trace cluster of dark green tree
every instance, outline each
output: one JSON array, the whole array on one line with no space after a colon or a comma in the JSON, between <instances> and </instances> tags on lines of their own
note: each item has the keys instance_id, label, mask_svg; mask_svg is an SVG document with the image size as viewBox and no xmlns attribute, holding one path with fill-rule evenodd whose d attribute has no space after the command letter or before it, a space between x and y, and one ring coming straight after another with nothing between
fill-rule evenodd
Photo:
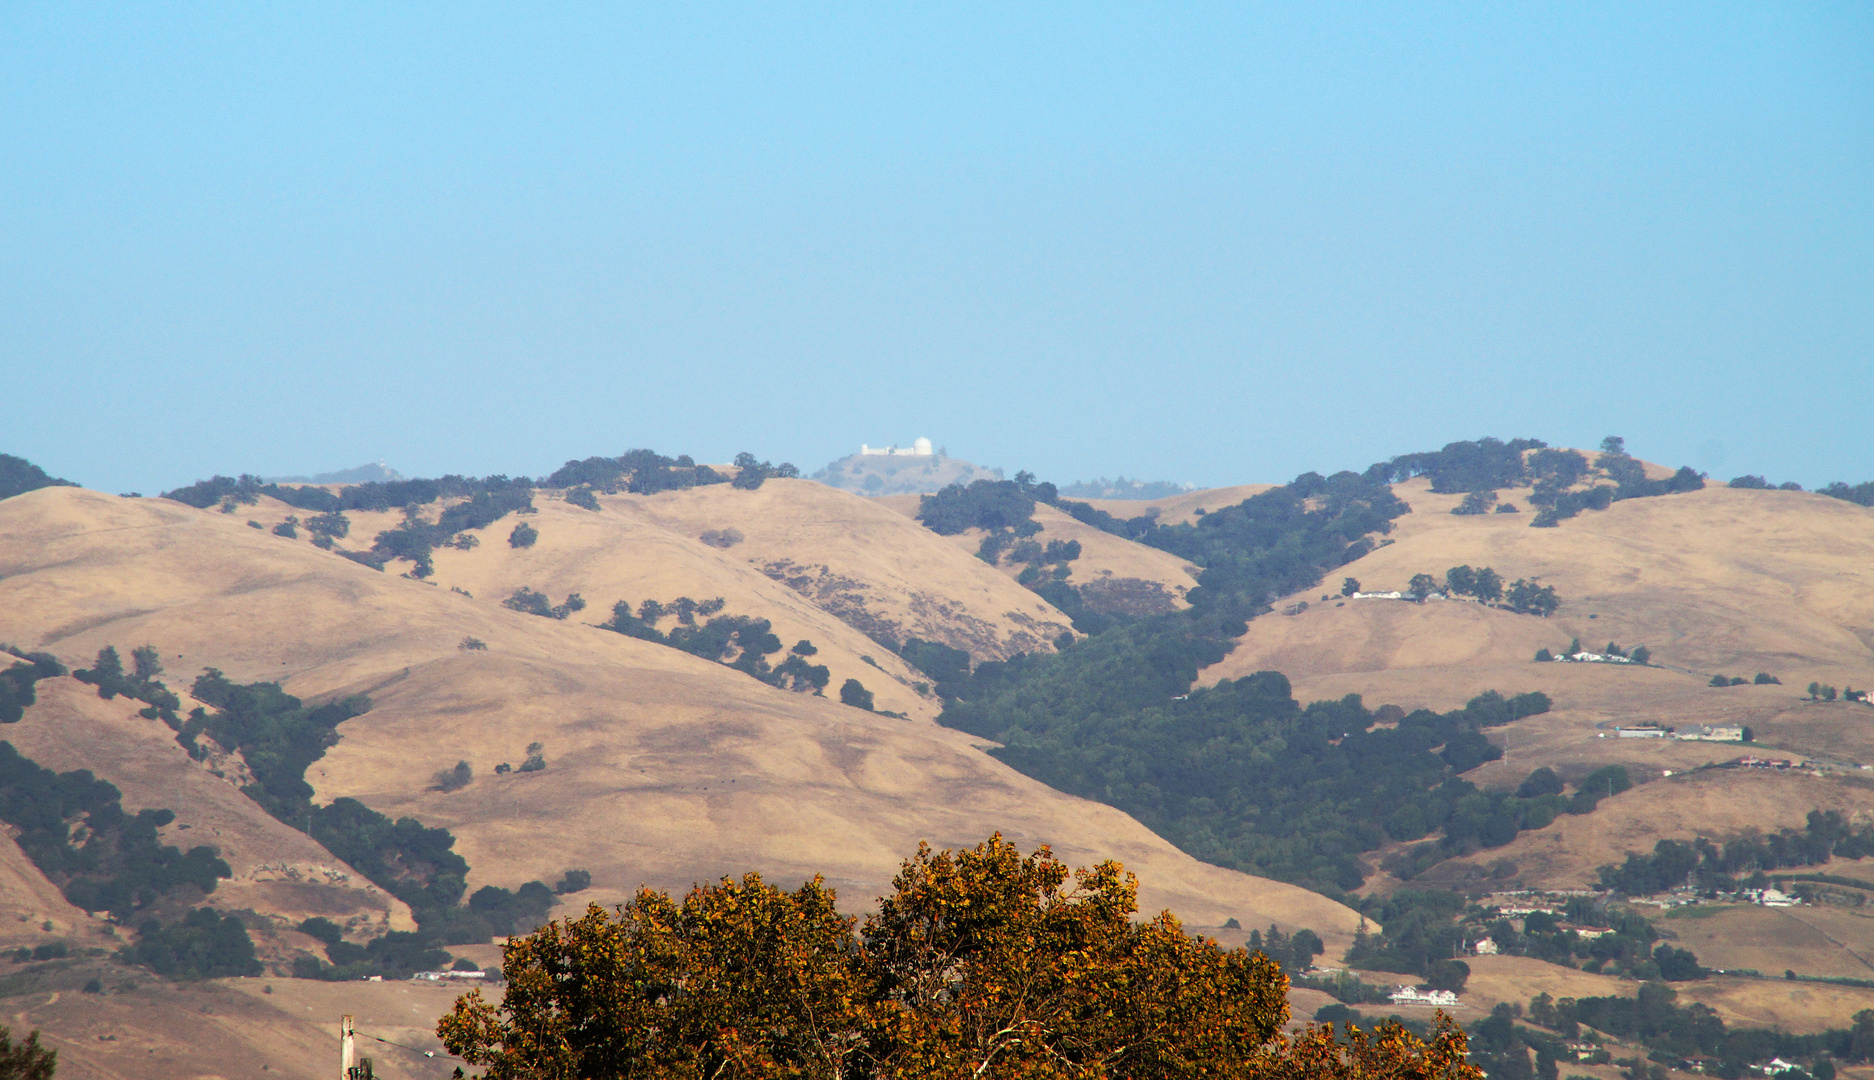
<instances>
[{"instance_id":1,"label":"cluster of dark green tree","mask_svg":"<svg viewBox=\"0 0 1874 1080\"><path fill-rule=\"evenodd\" d=\"M1820 494L1868 507L1874 507L1874 480L1854 485L1849 485L1843 482L1835 482L1817 490ZM1784 485L1785 489L1790 485Z\"/></svg>"},{"instance_id":2,"label":"cluster of dark green tree","mask_svg":"<svg viewBox=\"0 0 1874 1080\"><path fill-rule=\"evenodd\" d=\"M1804 490L1802 484L1792 481L1773 485L1760 475L1746 475L1734 478L1728 482L1727 487L1737 489L1800 491ZM1862 485L1868 488L1870 500L1874 500L1874 484ZM1832 486L1841 488L1845 491L1853 491L1847 485L1838 483ZM1838 498L1847 498L1847 495L1837 495ZM1860 501L1850 498L1849 501Z\"/></svg>"},{"instance_id":3,"label":"cluster of dark green tree","mask_svg":"<svg viewBox=\"0 0 1874 1080\"><path fill-rule=\"evenodd\" d=\"M798 468L792 464L784 462L778 467L767 461L757 460L753 454L744 451L736 455L733 463L737 471L731 483L736 489L757 490L769 478L797 479L800 474Z\"/></svg>"},{"instance_id":4,"label":"cluster of dark green tree","mask_svg":"<svg viewBox=\"0 0 1874 1080\"><path fill-rule=\"evenodd\" d=\"M1555 1000L1545 993L1532 999L1525 1015L1532 1022L1570 1041L1598 1032L1647 1046L1650 1061L1681 1070L1695 1063L1704 1074L1735 1080L1750 1074L1751 1067L1778 1057L1810 1063L1806 1075L1801 1069L1777 1074L1795 1080L1833 1080L1836 1061L1859 1064L1874 1060L1874 1009L1854 1014L1852 1028L1797 1035L1777 1029L1729 1028L1711 1008L1700 1003L1679 1006L1676 989L1651 981L1641 986L1633 997L1611 996ZM1519 1026L1517 1032L1531 1047L1540 1047L1548 1035ZM1473 1049L1480 1036L1473 1027Z\"/></svg>"},{"instance_id":5,"label":"cluster of dark green tree","mask_svg":"<svg viewBox=\"0 0 1874 1080\"><path fill-rule=\"evenodd\" d=\"M821 694L831 680L828 667L809 661L819 651L809 640L798 641L778 664L767 659L784 648L768 619L737 615L718 615L726 602L720 597L699 603L685 596L667 604L647 599L634 610L630 601L620 600L614 605L612 618L599 627L633 637L666 645L723 664L779 688ZM656 623L667 616L675 616L678 624L667 632L659 630Z\"/></svg>"},{"instance_id":6,"label":"cluster of dark green tree","mask_svg":"<svg viewBox=\"0 0 1874 1080\"><path fill-rule=\"evenodd\" d=\"M36 702L36 683L42 679L63 676L67 671L52 654L42 652L28 653L9 645L0 645L0 651L15 658L15 662L0 672L0 723L16 723L23 717L25 709Z\"/></svg>"},{"instance_id":7,"label":"cluster of dark green tree","mask_svg":"<svg viewBox=\"0 0 1874 1080\"><path fill-rule=\"evenodd\" d=\"M248 473L235 478L219 476L165 493L162 497L203 509L228 501L251 506L263 495L313 513L340 513L346 511L381 512L412 506L425 506L443 499L471 498L482 494L497 496L517 489L531 491L535 485L529 478L498 475L479 478L450 475L434 479L376 481L340 487L336 493L319 486L284 485L266 482Z\"/></svg>"},{"instance_id":8,"label":"cluster of dark green tree","mask_svg":"<svg viewBox=\"0 0 1874 1080\"><path fill-rule=\"evenodd\" d=\"M954 535L972 528L982 529L991 533L1010 532L1023 539L1040 531L1040 526L1031 519L1036 503L1056 504L1059 500L1055 485L1045 482L1037 483L1033 474L1023 470L1013 481L976 480L969 485L953 484L936 493L922 497L917 517L925 526L942 535Z\"/></svg>"},{"instance_id":9,"label":"cluster of dark green tree","mask_svg":"<svg viewBox=\"0 0 1874 1080\"><path fill-rule=\"evenodd\" d=\"M1525 458L1525 451L1545 449L1547 445L1543 440L1522 438L1507 441L1486 437L1473 441L1459 441L1448 444L1439 451L1404 454L1374 466L1369 471L1387 483L1396 483L1421 476L1429 477L1433 493L1466 493L1524 486L1529 481L1530 467Z\"/></svg>"},{"instance_id":10,"label":"cluster of dark green tree","mask_svg":"<svg viewBox=\"0 0 1874 1080\"><path fill-rule=\"evenodd\" d=\"M380 570L391 560L403 559L414 563L412 575L421 578L433 574L432 553L439 546L471 547L477 542L468 530L480 530L511 513L532 513L533 480L499 475L477 478L450 475L441 478L370 482L342 487L335 493L322 487L270 484L248 473L236 478L219 476L165 493L164 497L203 509L219 504L226 513L238 505L253 505L262 494L315 514L301 523L320 547L328 548L349 533L350 523L344 511L379 512L402 508L407 518L399 527L378 533L369 552L343 552L347 557ZM420 509L440 500L459 500L444 508L435 522L428 521Z\"/></svg>"},{"instance_id":11,"label":"cluster of dark green tree","mask_svg":"<svg viewBox=\"0 0 1874 1080\"><path fill-rule=\"evenodd\" d=\"M1245 946L1251 953L1260 953L1276 963L1284 973L1292 978L1314 966L1314 957L1325 954L1325 944L1315 932L1309 929L1299 929L1292 934L1284 934L1272 923L1267 931L1252 930Z\"/></svg>"},{"instance_id":12,"label":"cluster of dark green tree","mask_svg":"<svg viewBox=\"0 0 1874 1080\"><path fill-rule=\"evenodd\" d=\"M1558 776L1545 767L1532 772L1514 792L1499 789L1479 790L1460 778L1447 781L1427 803L1405 805L1382 820L1390 837L1407 842L1443 828L1437 839L1391 852L1381 863L1381 868L1401 880L1412 880L1446 858L1507 844L1518 832L1543 828L1560 815L1592 813L1600 799L1627 789L1632 784L1624 768L1608 765L1589 775L1572 795L1567 795ZM1501 754L1493 748L1475 751L1487 761ZM1450 760L1454 767L1471 759L1454 755ZM1462 744L1456 754L1471 752Z\"/></svg>"},{"instance_id":13,"label":"cluster of dark green tree","mask_svg":"<svg viewBox=\"0 0 1874 1080\"><path fill-rule=\"evenodd\" d=\"M480 542L469 530L481 530L510 513L534 513L532 482L522 478L505 487L476 490L465 500L445 507L434 522L429 522L415 504L405 508L405 520L395 528L379 532L372 543L371 554L384 561L403 559L414 563L410 575L420 579L433 575L432 553L439 547L472 548Z\"/></svg>"},{"instance_id":14,"label":"cluster of dark green tree","mask_svg":"<svg viewBox=\"0 0 1874 1080\"><path fill-rule=\"evenodd\" d=\"M1506 587L1501 576L1491 567L1473 568L1467 564L1447 569L1444 580L1444 590L1447 594L1473 597L1485 603L1518 613L1549 617L1559 608L1560 600L1553 587L1539 584L1533 580L1519 578ZM1439 589L1437 581L1428 574L1419 574L1412 577L1408 590L1421 601Z\"/></svg>"},{"instance_id":15,"label":"cluster of dark green tree","mask_svg":"<svg viewBox=\"0 0 1874 1080\"><path fill-rule=\"evenodd\" d=\"M191 912L178 922L165 927L155 919L147 920L138 928L138 941L122 950L119 958L148 967L166 978L185 980L258 975L264 970L245 925L233 914L223 915L212 907L202 907Z\"/></svg>"},{"instance_id":16,"label":"cluster of dark green tree","mask_svg":"<svg viewBox=\"0 0 1874 1080\"><path fill-rule=\"evenodd\" d=\"M72 675L79 681L94 685L100 698L109 701L120 695L145 702L146 707L138 712L145 719L162 719L172 730L181 731L184 724L176 712L182 702L157 677L164 671L159 652L153 645L145 644L132 651L133 670L125 672L121 657L114 646L107 645L98 652L92 668L75 670Z\"/></svg>"},{"instance_id":17,"label":"cluster of dark green tree","mask_svg":"<svg viewBox=\"0 0 1874 1080\"><path fill-rule=\"evenodd\" d=\"M1721 844L1701 836L1690 843L1671 840L1659 840L1651 854L1628 853L1620 866L1602 866L1599 871L1601 887L1628 896L1645 896L1688 887L1708 896L1769 887L1767 872L1783 868L1818 865L1836 857L1852 859L1874 855L1874 825L1853 826L1837 811L1811 810L1802 830L1785 828L1765 835L1740 837Z\"/></svg>"},{"instance_id":18,"label":"cluster of dark green tree","mask_svg":"<svg viewBox=\"0 0 1874 1080\"><path fill-rule=\"evenodd\" d=\"M554 605L546 594L528 587L520 587L502 605L511 610L564 621L573 613L583 610L588 605L578 593L570 593L562 604Z\"/></svg>"},{"instance_id":19,"label":"cluster of dark green tree","mask_svg":"<svg viewBox=\"0 0 1874 1080\"><path fill-rule=\"evenodd\" d=\"M579 461L569 461L544 480L542 486L558 488L570 488L581 485L609 495L625 491L637 494L648 494L730 482L730 478L706 466L699 465L688 455L668 457L647 449L636 449L614 458L592 457Z\"/></svg>"},{"instance_id":20,"label":"cluster of dark green tree","mask_svg":"<svg viewBox=\"0 0 1874 1080\"><path fill-rule=\"evenodd\" d=\"M213 846L197 846L186 852L160 842L158 830L176 818L172 810L147 808L131 816L122 809L119 789L84 769L58 774L19 754L10 743L0 741L0 819L15 828L19 847L74 905L88 911L108 911L114 919L125 920L186 885L209 895L232 871ZM82 826L83 841L74 843L74 823Z\"/></svg>"},{"instance_id":21,"label":"cluster of dark green tree","mask_svg":"<svg viewBox=\"0 0 1874 1080\"><path fill-rule=\"evenodd\" d=\"M1813 681L1806 688L1807 698L1812 701L1834 702L1839 694L1834 686ZM1867 691L1855 691L1851 688L1847 688L1840 696L1845 700L1867 700Z\"/></svg>"},{"instance_id":22,"label":"cluster of dark green tree","mask_svg":"<svg viewBox=\"0 0 1874 1080\"><path fill-rule=\"evenodd\" d=\"M1450 855L1509 842L1520 827L1541 827L1555 816L1542 800L1479 792L1457 775L1501 755L1483 729L1547 710L1549 701L1539 693L1507 699L1492 692L1442 716L1422 709L1384 726L1357 696L1300 706L1280 673L1265 672L1153 701L1146 685L1132 703L1101 698L1095 687L1036 686L1023 669L1046 659L1020 657L1007 664L983 664L964 682L953 672L937 685L956 695L944 713L946 723L1004 743L995 755L1053 787L1122 808L1199 858L1339 894L1365 879L1360 855L1395 839L1413 840L1444 828L1444 850ZM1107 653L1115 635L1103 635L1068 651L1101 655L1110 664L1141 665L1181 691L1192 679L1188 655ZM1059 708L1034 708L1036 689L1061 702ZM1076 669L1060 663L1055 670L1070 678Z\"/></svg>"},{"instance_id":23,"label":"cluster of dark green tree","mask_svg":"<svg viewBox=\"0 0 1874 1080\"><path fill-rule=\"evenodd\" d=\"M1611 436L1603 441L1595 466L1614 482L1613 486L1596 485L1585 490L1566 490L1579 476L1565 484L1557 480L1539 480L1530 501L1541 508L1531 523L1531 527L1553 527L1585 510L1604 510L1613 502L1634 498L1658 496L1701 490L1705 484L1704 476L1687 466L1679 468L1671 477L1655 480L1648 478L1642 463L1626 454L1622 438Z\"/></svg>"},{"instance_id":24,"label":"cluster of dark green tree","mask_svg":"<svg viewBox=\"0 0 1874 1080\"><path fill-rule=\"evenodd\" d=\"M10 498L31 491L54 486L78 486L73 482L51 476L38 466L24 459L9 454L0 454L0 499Z\"/></svg>"}]
</instances>

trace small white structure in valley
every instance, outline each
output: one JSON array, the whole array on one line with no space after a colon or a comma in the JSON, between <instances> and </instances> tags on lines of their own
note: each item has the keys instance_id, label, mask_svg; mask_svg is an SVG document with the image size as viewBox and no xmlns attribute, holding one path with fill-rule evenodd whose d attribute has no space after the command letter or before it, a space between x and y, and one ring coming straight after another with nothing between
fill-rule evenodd
<instances>
[{"instance_id":1,"label":"small white structure in valley","mask_svg":"<svg viewBox=\"0 0 1874 1080\"><path fill-rule=\"evenodd\" d=\"M895 445L875 448L863 443L860 452L862 456L909 456L928 457L933 455L933 444L928 438L918 437L909 449Z\"/></svg>"},{"instance_id":2,"label":"small white structure in valley","mask_svg":"<svg viewBox=\"0 0 1874 1080\"><path fill-rule=\"evenodd\" d=\"M1458 997L1455 992L1446 990L1435 990L1423 991L1410 987L1403 987L1388 996L1394 1004L1413 1005L1456 1006Z\"/></svg>"}]
</instances>

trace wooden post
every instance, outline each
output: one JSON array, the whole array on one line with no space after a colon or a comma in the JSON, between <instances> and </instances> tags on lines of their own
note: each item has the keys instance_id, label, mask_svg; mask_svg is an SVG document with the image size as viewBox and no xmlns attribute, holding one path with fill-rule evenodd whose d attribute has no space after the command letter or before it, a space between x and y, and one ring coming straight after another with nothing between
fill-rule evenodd
<instances>
[{"instance_id":1,"label":"wooden post","mask_svg":"<svg viewBox=\"0 0 1874 1080\"><path fill-rule=\"evenodd\" d=\"M341 1063L340 1080L351 1080L355 1046L354 1035L354 1023L352 1015L344 1015L341 1019L340 1028L341 1050Z\"/></svg>"}]
</instances>

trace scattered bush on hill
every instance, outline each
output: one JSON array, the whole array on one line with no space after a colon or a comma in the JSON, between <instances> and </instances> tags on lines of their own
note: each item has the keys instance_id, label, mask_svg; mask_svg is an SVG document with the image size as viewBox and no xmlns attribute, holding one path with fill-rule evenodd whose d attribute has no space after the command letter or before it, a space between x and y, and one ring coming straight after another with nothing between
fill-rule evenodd
<instances>
[{"instance_id":1,"label":"scattered bush on hill","mask_svg":"<svg viewBox=\"0 0 1874 1080\"><path fill-rule=\"evenodd\" d=\"M1501 599L1504 593L1504 585L1501 577L1490 566L1474 569L1467 565L1449 568L1445 575L1445 588L1450 594L1471 596L1487 603L1493 603Z\"/></svg>"},{"instance_id":2,"label":"scattered bush on hill","mask_svg":"<svg viewBox=\"0 0 1874 1080\"><path fill-rule=\"evenodd\" d=\"M796 478L800 475L797 467L790 463L783 463L777 467L766 461L758 461L751 453L743 452L737 454L733 464L737 471L731 485L737 489L754 490L759 488L767 478Z\"/></svg>"},{"instance_id":3,"label":"scattered bush on hill","mask_svg":"<svg viewBox=\"0 0 1874 1080\"><path fill-rule=\"evenodd\" d=\"M591 881L591 874L583 869L569 869L563 875L560 881L553 886L553 892L557 895L566 895L583 891L590 887Z\"/></svg>"},{"instance_id":4,"label":"scattered bush on hill","mask_svg":"<svg viewBox=\"0 0 1874 1080\"><path fill-rule=\"evenodd\" d=\"M532 547L538 538L538 531L531 525L525 522L519 522L511 531L508 538L509 546L516 549Z\"/></svg>"},{"instance_id":5,"label":"scattered bush on hill","mask_svg":"<svg viewBox=\"0 0 1874 1080\"><path fill-rule=\"evenodd\" d=\"M341 550L336 553L342 557L380 572L385 572L388 560L369 552Z\"/></svg>"},{"instance_id":6,"label":"scattered bush on hill","mask_svg":"<svg viewBox=\"0 0 1874 1080\"><path fill-rule=\"evenodd\" d=\"M581 485L570 489L564 494L565 501L570 504L591 511L600 511L600 505L594 492L589 486Z\"/></svg>"},{"instance_id":7,"label":"scattered bush on hill","mask_svg":"<svg viewBox=\"0 0 1874 1080\"><path fill-rule=\"evenodd\" d=\"M9 645L0 645L0 651L15 658L15 662L0 672L0 724L16 723L23 718L24 710L36 702L36 682L42 679L63 676L67 670L52 654L40 652L27 653Z\"/></svg>"},{"instance_id":8,"label":"scattered bush on hill","mask_svg":"<svg viewBox=\"0 0 1874 1080\"><path fill-rule=\"evenodd\" d=\"M878 910L858 926L817 877L790 894L752 875L694 889L680 900L646 889L614 914L598 909L510 944L503 961L509 991L499 1008L472 991L437 1026L445 1047L493 1076L594 1075L616 1071L616 1062L677 1062L685 1073L965 1076L1109 1075L1146 1078L1212 1074L1255 1080L1317 1075L1359 1080L1404 1076L1481 1080L1465 1059L1465 1038L1441 1018L1430 1045L1386 1023L1343 1044L1321 1028L1287 1039L1287 981L1274 964L1238 949L1227 952L1189 937L1168 917L1135 922L1136 885L1115 862L1072 873L1044 849L1026 860L997 837L971 851L920 852L905 864Z\"/></svg>"},{"instance_id":9,"label":"scattered bush on hill","mask_svg":"<svg viewBox=\"0 0 1874 1080\"><path fill-rule=\"evenodd\" d=\"M831 680L827 666L811 664L806 658L818 652L810 641L800 641L778 665L767 659L784 648L768 620L746 616L714 615L726 605L722 597L699 603L686 596L667 604L648 599L634 612L630 601L620 600L614 605L612 618L599 627L630 636L667 645L738 670L778 688L820 694ZM655 625L669 615L676 615L679 624L666 634ZM707 622L698 625L697 616L707 617Z\"/></svg>"},{"instance_id":10,"label":"scattered bush on hill","mask_svg":"<svg viewBox=\"0 0 1874 1080\"><path fill-rule=\"evenodd\" d=\"M502 605L511 610L564 621L572 614L584 609L588 605L578 593L570 593L562 604L553 605L546 594L527 587L520 587Z\"/></svg>"},{"instance_id":11,"label":"scattered bush on hill","mask_svg":"<svg viewBox=\"0 0 1874 1080\"><path fill-rule=\"evenodd\" d=\"M868 711L874 711L874 695L857 679L849 678L842 685L840 692L840 699L843 704Z\"/></svg>"},{"instance_id":12,"label":"scattered bush on hill","mask_svg":"<svg viewBox=\"0 0 1874 1080\"><path fill-rule=\"evenodd\" d=\"M1539 585L1533 580L1518 579L1505 590L1504 598L1511 611L1521 614L1535 614L1546 618L1559 608L1560 600L1552 586Z\"/></svg>"},{"instance_id":13,"label":"scattered bush on hill","mask_svg":"<svg viewBox=\"0 0 1874 1080\"><path fill-rule=\"evenodd\" d=\"M744 535L737 529L731 528L720 530L706 530L699 536L699 540L706 545L723 549L731 547L745 539Z\"/></svg>"},{"instance_id":14,"label":"scattered bush on hill","mask_svg":"<svg viewBox=\"0 0 1874 1080\"><path fill-rule=\"evenodd\" d=\"M1473 516L1487 514L1497 499L1495 491L1475 491L1466 495L1459 505L1451 510L1451 514L1459 516Z\"/></svg>"},{"instance_id":15,"label":"scattered bush on hill","mask_svg":"<svg viewBox=\"0 0 1874 1080\"><path fill-rule=\"evenodd\" d=\"M432 790L448 793L463 789L473 781L473 771L471 765L466 761L460 761L451 768L436 771L432 778Z\"/></svg>"}]
</instances>

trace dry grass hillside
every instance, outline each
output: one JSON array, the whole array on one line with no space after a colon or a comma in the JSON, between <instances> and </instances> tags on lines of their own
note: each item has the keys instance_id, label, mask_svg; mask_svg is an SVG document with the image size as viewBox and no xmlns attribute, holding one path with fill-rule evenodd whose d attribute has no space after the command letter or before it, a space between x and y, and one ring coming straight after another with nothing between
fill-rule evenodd
<instances>
[{"instance_id":1,"label":"dry grass hillside","mask_svg":"<svg viewBox=\"0 0 1874 1080\"><path fill-rule=\"evenodd\" d=\"M1032 519L1043 528L1032 539L1039 543L1079 541L1082 554L1069 564L1069 581L1096 610L1137 615L1161 613L1188 606L1184 595L1196 585L1195 568L1170 553L1125 539L1084 524L1051 505L1037 504ZM915 520L921 496L900 495L879 497L872 501ZM972 529L943 539L974 558L986 532ZM997 569L1013 580L1026 566L1005 559Z\"/></svg>"},{"instance_id":2,"label":"dry grass hillside","mask_svg":"<svg viewBox=\"0 0 1874 1080\"><path fill-rule=\"evenodd\" d=\"M734 527L717 524L692 530L667 524L653 515L655 506L678 495L603 497L600 512L589 511L543 494L535 499L538 512L525 518L540 534L532 547L514 548L505 541L517 518L509 517L485 529L480 545L470 550L437 549L433 582L442 589L464 589L476 599L499 602L523 587L543 591L557 603L576 592L590 605L567 621L592 625L607 621L616 602L626 600L635 609L648 599L667 604L682 596L701 601L721 597L725 614L767 618L785 647L807 639L819 650L812 661L829 667L834 695L845 679L856 678L876 695L875 708L927 720L937 713L936 701L912 689L923 677L853 624L751 566L734 547L726 550L703 543L698 537L708 528ZM398 525L401 513L352 513L349 546L367 547L378 531ZM270 525L295 511L283 504L267 500L239 516ZM711 488L719 498L699 511L704 516L761 494ZM679 624L671 614L657 624L667 633Z\"/></svg>"},{"instance_id":3,"label":"dry grass hillside","mask_svg":"<svg viewBox=\"0 0 1874 1080\"><path fill-rule=\"evenodd\" d=\"M963 649L977 659L1004 659L1016 652L1047 651L1069 624L1062 614L1031 593L906 517L874 501L806 480L769 480L756 492L713 486L646 497L625 495L602 498L604 505L631 505L676 534L695 537L707 530L735 530L743 537L723 552L781 583L872 637L900 641L915 636Z\"/></svg>"},{"instance_id":4,"label":"dry grass hillside","mask_svg":"<svg viewBox=\"0 0 1874 1080\"><path fill-rule=\"evenodd\" d=\"M755 868L784 882L823 870L856 908L884 889L900 860L923 838L940 845L974 842L998 829L1024 845L1051 843L1071 862L1116 856L1140 873L1147 907L1170 907L1197 925L1241 921L1314 927L1334 941L1355 928L1353 913L1311 893L1197 863L1117 811L1064 796L1008 770L953 732L779 690L679 651L582 626L506 611L495 602L362 567L311 546L247 528L237 518L154 500L126 500L77 489L47 489L0 503L0 638L82 662L104 644L159 643L175 683L210 663L238 680L277 679L302 697L368 692L376 707L341 728L342 741L307 774L322 799L352 794L381 811L451 828L473 868L470 884L513 886L578 865L594 873L593 897L618 898L642 882L670 888ZM459 760L471 761L478 779L454 794L427 790L430 774ZM546 744L544 772L494 776L493 765L517 760L534 740ZM294 862L290 833L275 852L256 842L254 862ZM192 788L175 784L178 813L198 815ZM80 704L51 693L30 714ZM167 766L152 742L149 776ZM485 652L458 648L470 635L487 643Z\"/></svg>"}]
</instances>

